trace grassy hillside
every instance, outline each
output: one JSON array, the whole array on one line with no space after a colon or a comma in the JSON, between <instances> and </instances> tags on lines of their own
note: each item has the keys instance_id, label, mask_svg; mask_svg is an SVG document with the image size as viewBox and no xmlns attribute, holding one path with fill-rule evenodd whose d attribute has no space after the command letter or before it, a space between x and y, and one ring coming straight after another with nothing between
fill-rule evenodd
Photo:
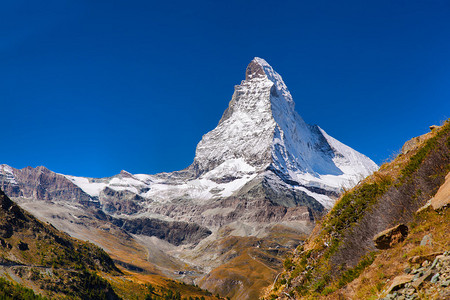
<instances>
[{"instance_id":1,"label":"grassy hillside","mask_svg":"<svg viewBox=\"0 0 450 300\"><path fill-rule=\"evenodd\" d=\"M220 264L213 269L203 278L199 282L200 286L220 295L225 296L231 299L258 299L262 294L263 288L272 283L278 273L282 271L283 267L283 260L287 253L297 245L301 243L306 239L306 235L301 233L302 231L298 229L277 224L269 230L267 235L263 237L242 237L229 235L226 227L222 228L220 232L221 237L212 243L207 244L200 250L198 255L209 256L213 254L212 259Z\"/></svg>"},{"instance_id":2,"label":"grassy hillside","mask_svg":"<svg viewBox=\"0 0 450 300\"><path fill-rule=\"evenodd\" d=\"M48 299L40 295L36 295L33 290L29 289L17 284L8 281L0 277L0 299L9 300L43 300Z\"/></svg>"},{"instance_id":3,"label":"grassy hillside","mask_svg":"<svg viewBox=\"0 0 450 300\"><path fill-rule=\"evenodd\" d=\"M434 195L450 170L450 122L446 122L443 126L419 138L416 146L396 157L392 162L384 164L377 172L343 195L332 209L315 228L312 235L304 246L297 249L284 263L285 270L265 297L269 299L287 299L291 297L316 299L322 297L338 299L340 294L354 297L357 299L365 299L377 290L368 291L363 298L358 298L353 294L344 292L353 281L360 277L377 263L384 265L381 261L386 252L378 251L375 247L372 239L377 233L401 223L409 224L415 233L416 224L427 227L427 219L433 220L437 218L431 211L428 215L417 215L416 211ZM438 237L440 232L449 232L447 213L446 211L441 222L435 221L435 229ZM413 248L420 235L418 231L417 235L411 234L405 243L410 242ZM374 285L376 289L383 289L385 284L380 282ZM440 246L449 248L447 244L442 240ZM367 280L360 286L367 288Z\"/></svg>"},{"instance_id":4,"label":"grassy hillside","mask_svg":"<svg viewBox=\"0 0 450 300\"><path fill-rule=\"evenodd\" d=\"M435 253L443 253L450 250L450 241L449 237L450 227L450 208L446 208L439 211L435 211L431 209L426 210L414 216L413 222L408 223L410 231L408 236L403 242L396 245L392 248L378 252L372 264L361 272L361 274L354 280L341 289L329 294L329 298L360 299L377 299L382 296L386 296L386 291L397 276L406 275L405 270L409 273L412 270L420 268L422 262L416 263L411 262L413 258L419 256L425 257ZM438 291L433 289L433 284L427 283L416 290L420 299L447 299L439 295ZM426 236L432 236L432 243L426 246L420 245L421 241ZM428 258L429 264L433 262L435 258Z\"/></svg>"},{"instance_id":5,"label":"grassy hillside","mask_svg":"<svg viewBox=\"0 0 450 300\"><path fill-rule=\"evenodd\" d=\"M50 225L42 223L20 208L0 190L0 273L3 277L32 288L36 291L52 298L68 297L90 299L119 299L107 281L98 276L97 272L104 272L112 274L120 274L110 257L101 249L89 243L79 242L60 232Z\"/></svg>"}]
</instances>

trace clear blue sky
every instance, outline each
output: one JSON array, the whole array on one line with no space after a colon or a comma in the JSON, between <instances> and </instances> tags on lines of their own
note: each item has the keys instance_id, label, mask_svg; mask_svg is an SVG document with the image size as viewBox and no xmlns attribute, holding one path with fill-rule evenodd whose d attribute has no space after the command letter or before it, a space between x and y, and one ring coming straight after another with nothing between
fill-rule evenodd
<instances>
[{"instance_id":1,"label":"clear blue sky","mask_svg":"<svg viewBox=\"0 0 450 300\"><path fill-rule=\"evenodd\" d=\"M193 160L196 145L204 134L215 127L232 96L234 86L243 79L246 66L255 55L264 58L282 75L296 102L296 109L306 122L319 125L334 137L381 163L399 149L406 140L428 131L428 126L450 117L450 1L379 0L375 1L128 1L26 1L2 1L0 13L0 75L1 133L0 162L19 168L42 165L57 172L74 175L97 177L111 176L123 169L133 173L152 173L177 170L187 167Z\"/></svg>"}]
</instances>

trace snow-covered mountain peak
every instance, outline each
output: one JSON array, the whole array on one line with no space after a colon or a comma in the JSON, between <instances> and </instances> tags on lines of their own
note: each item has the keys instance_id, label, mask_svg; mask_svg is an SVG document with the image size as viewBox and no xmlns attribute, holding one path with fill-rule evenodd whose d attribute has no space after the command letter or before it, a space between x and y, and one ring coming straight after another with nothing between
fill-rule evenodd
<instances>
[{"instance_id":1,"label":"snow-covered mountain peak","mask_svg":"<svg viewBox=\"0 0 450 300\"><path fill-rule=\"evenodd\" d=\"M287 102L292 110L294 109L294 102L292 96L289 91L281 76L273 69L271 65L266 62L263 58L255 57L250 63L247 67L246 72L246 81L250 81L262 77L272 82L273 86L271 92L275 95L283 95L283 100Z\"/></svg>"},{"instance_id":2,"label":"snow-covered mountain peak","mask_svg":"<svg viewBox=\"0 0 450 300\"><path fill-rule=\"evenodd\" d=\"M228 160L241 158L246 163L258 170L264 169L271 163L271 145L276 124L272 112L271 94L282 95L284 90L288 93L280 76L262 59L255 58L249 64L246 71L246 80L242 81L240 85L235 86L235 91L227 109L224 113L217 127L203 136L197 147L193 166L198 175L206 173L221 165ZM278 99L287 103L284 99Z\"/></svg>"},{"instance_id":3,"label":"snow-covered mountain peak","mask_svg":"<svg viewBox=\"0 0 450 300\"><path fill-rule=\"evenodd\" d=\"M121 170L120 175L124 177L133 177L133 174L132 174L125 170Z\"/></svg>"},{"instance_id":4,"label":"snow-covered mountain peak","mask_svg":"<svg viewBox=\"0 0 450 300\"><path fill-rule=\"evenodd\" d=\"M198 177L204 174L221 174L230 178L241 177L235 168L223 168L224 165L229 165L237 159L253 168L257 174L270 170L286 182L295 183L301 186L309 186L315 189L327 190L337 194L342 187L349 187L357 183L359 179L368 175L377 169L377 165L368 158L334 139L317 126L308 125L295 110L295 106L292 96L280 75L263 59L255 57L247 67L245 80L235 87L235 91L227 109L224 113L217 127L203 136L197 147L193 167Z\"/></svg>"}]
</instances>

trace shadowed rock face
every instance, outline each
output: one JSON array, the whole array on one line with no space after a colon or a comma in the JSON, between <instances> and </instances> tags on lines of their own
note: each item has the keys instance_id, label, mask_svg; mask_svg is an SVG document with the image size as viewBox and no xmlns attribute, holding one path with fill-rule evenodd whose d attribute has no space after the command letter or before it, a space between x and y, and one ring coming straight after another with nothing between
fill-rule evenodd
<instances>
[{"instance_id":1,"label":"shadowed rock face","mask_svg":"<svg viewBox=\"0 0 450 300\"><path fill-rule=\"evenodd\" d=\"M392 228L390 228L376 235L373 240L374 240L375 247L379 249L387 249L402 241L407 237L408 233L408 228L405 224L400 224Z\"/></svg>"},{"instance_id":2,"label":"shadowed rock face","mask_svg":"<svg viewBox=\"0 0 450 300\"><path fill-rule=\"evenodd\" d=\"M249 80L256 77L260 77L265 76L265 73L263 68L257 61L253 60L252 60L247 67L245 77L246 80Z\"/></svg>"},{"instance_id":3,"label":"shadowed rock face","mask_svg":"<svg viewBox=\"0 0 450 300\"><path fill-rule=\"evenodd\" d=\"M110 213L117 213L132 214L137 212L142 209L141 202L146 201L143 197L128 191L117 191L107 187L101 191L99 196L99 200L105 212Z\"/></svg>"},{"instance_id":4,"label":"shadowed rock face","mask_svg":"<svg viewBox=\"0 0 450 300\"><path fill-rule=\"evenodd\" d=\"M126 219L117 217L113 217L104 213L103 211L98 210L93 214L97 219L110 222L128 233L132 234L143 235L151 237L153 236L177 246L181 245L190 244L195 245L203 239L207 237L211 234L210 230L202 226L192 223L173 221L166 221L153 218L140 218Z\"/></svg>"},{"instance_id":5,"label":"shadowed rock face","mask_svg":"<svg viewBox=\"0 0 450 300\"><path fill-rule=\"evenodd\" d=\"M13 235L14 227L23 227L23 224L26 219L19 207L12 201L0 190L0 207L1 211L0 216L0 237L5 238L9 238ZM5 242L2 240L2 245Z\"/></svg>"},{"instance_id":6,"label":"shadowed rock face","mask_svg":"<svg viewBox=\"0 0 450 300\"><path fill-rule=\"evenodd\" d=\"M177 246L184 244L196 244L211 234L211 231L206 228L193 223L181 222L170 222L156 219L144 218L131 219L129 220L112 218L112 223L120 227L130 233L134 234L150 236L154 236L166 241Z\"/></svg>"}]
</instances>

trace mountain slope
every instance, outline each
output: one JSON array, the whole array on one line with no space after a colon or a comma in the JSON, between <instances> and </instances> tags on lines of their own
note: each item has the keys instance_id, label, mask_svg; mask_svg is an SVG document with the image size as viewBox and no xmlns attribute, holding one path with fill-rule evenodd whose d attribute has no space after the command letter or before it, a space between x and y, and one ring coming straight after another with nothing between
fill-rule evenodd
<instances>
[{"instance_id":1,"label":"mountain slope","mask_svg":"<svg viewBox=\"0 0 450 300\"><path fill-rule=\"evenodd\" d=\"M115 275L120 273L109 256L101 249L91 244L76 241L64 234L57 231L54 227L40 222L17 206L0 189L0 271L3 276L9 277L20 283L26 284L51 297L57 297L66 296L80 298L90 298L119 299L109 284L103 279L94 272L103 272Z\"/></svg>"},{"instance_id":2,"label":"mountain slope","mask_svg":"<svg viewBox=\"0 0 450 300\"><path fill-rule=\"evenodd\" d=\"M375 249L373 237L384 230L399 224L407 224L415 235L410 236L401 246L411 245L405 252L393 251L398 255L405 254L418 245L417 237L426 235L415 229L417 223L428 224L421 227L434 228L439 244L435 245L435 250L449 250L450 246L444 233L449 232L448 209L444 210L444 218L438 217L439 213L417 214L417 210L427 202L437 191L444 181L450 169L450 122L446 122L442 127L431 132L406 144L401 154L392 162L384 165L376 172L350 191L344 194L324 219L317 225L307 243L285 261L285 271L266 297L270 299L288 299L288 295L299 298L304 297L325 297L338 298L344 295L358 300L357 291L349 292L346 285L362 274L366 282L359 282L359 288L363 289L368 281L377 281L362 273L373 261L381 263L377 266L389 266L383 259L387 253ZM365 291L373 298L380 294L384 283L380 281L378 290ZM395 260L404 262L406 255L401 258L394 255L391 262L393 267ZM376 266L368 268L375 272Z\"/></svg>"}]
</instances>

